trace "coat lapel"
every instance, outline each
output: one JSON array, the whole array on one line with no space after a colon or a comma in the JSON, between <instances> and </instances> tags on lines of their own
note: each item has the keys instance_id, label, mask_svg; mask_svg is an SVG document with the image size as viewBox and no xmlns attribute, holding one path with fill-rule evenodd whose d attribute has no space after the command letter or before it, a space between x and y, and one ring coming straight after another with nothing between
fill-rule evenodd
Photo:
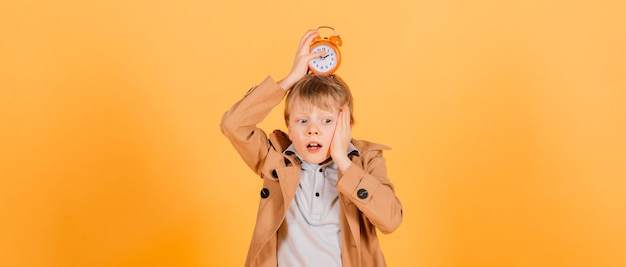
<instances>
[{"instance_id":1,"label":"coat lapel","mask_svg":"<svg viewBox=\"0 0 626 267\"><path fill-rule=\"evenodd\" d=\"M299 185L301 168L299 163L295 156L290 156L284 155L285 159L285 167L276 168L280 183L283 196L284 206L284 212L287 212L292 200ZM292 143L285 133L279 130L275 130L270 136L270 140L276 151L281 153Z\"/></svg>"},{"instance_id":2,"label":"coat lapel","mask_svg":"<svg viewBox=\"0 0 626 267\"><path fill-rule=\"evenodd\" d=\"M360 233L359 214L358 209L346 196L341 196L343 208L344 216L345 217L353 240L357 247L361 246L360 245ZM352 157L352 162L360 167L362 163L359 157ZM339 179L342 179L343 174L339 172Z\"/></svg>"}]
</instances>

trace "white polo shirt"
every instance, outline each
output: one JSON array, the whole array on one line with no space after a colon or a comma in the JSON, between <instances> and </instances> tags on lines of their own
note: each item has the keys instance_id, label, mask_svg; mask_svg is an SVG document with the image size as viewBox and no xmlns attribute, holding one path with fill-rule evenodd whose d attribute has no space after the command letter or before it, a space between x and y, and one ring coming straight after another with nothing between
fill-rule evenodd
<instances>
[{"instance_id":1,"label":"white polo shirt","mask_svg":"<svg viewBox=\"0 0 626 267\"><path fill-rule=\"evenodd\" d=\"M308 163L302 160L291 144L284 153L293 153L300 159L302 168L299 186L291 203L283 223L278 231L277 250L278 266L311 266L338 267L342 266L341 253L340 207L336 185L338 180L337 167L335 163L330 161L321 165ZM351 143L347 152L358 151Z\"/></svg>"}]
</instances>

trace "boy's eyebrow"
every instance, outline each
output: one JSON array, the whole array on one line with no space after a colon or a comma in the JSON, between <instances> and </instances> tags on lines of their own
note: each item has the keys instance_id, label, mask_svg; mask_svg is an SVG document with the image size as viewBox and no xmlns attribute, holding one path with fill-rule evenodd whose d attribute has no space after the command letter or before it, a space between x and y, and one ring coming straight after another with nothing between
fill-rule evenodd
<instances>
[{"instance_id":1,"label":"boy's eyebrow","mask_svg":"<svg viewBox=\"0 0 626 267\"><path fill-rule=\"evenodd\" d=\"M307 116L311 114L313 112L291 112L292 116ZM337 112L331 111L321 110L317 113L320 113L322 115L326 115L333 116L337 114Z\"/></svg>"}]
</instances>

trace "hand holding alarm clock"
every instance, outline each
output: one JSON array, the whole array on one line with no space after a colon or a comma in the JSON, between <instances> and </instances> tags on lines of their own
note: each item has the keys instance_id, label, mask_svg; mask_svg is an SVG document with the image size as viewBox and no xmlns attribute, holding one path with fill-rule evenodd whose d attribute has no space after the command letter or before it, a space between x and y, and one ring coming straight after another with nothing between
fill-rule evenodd
<instances>
[{"instance_id":1,"label":"hand holding alarm clock","mask_svg":"<svg viewBox=\"0 0 626 267\"><path fill-rule=\"evenodd\" d=\"M322 56L316 57L309 61L309 68L313 73L323 75L330 75L338 69L341 63L341 54L339 48L342 44L342 41L340 37L336 32L334 28L327 26L319 26L318 30L325 28L332 30L334 35L327 37L318 36L315 38L310 46L310 53L325 52Z\"/></svg>"},{"instance_id":2,"label":"hand holding alarm clock","mask_svg":"<svg viewBox=\"0 0 626 267\"><path fill-rule=\"evenodd\" d=\"M321 75L330 75L337 70L341 62L341 55L338 47L342 45L342 42L338 35L322 38L319 33L318 29L325 28L332 29L334 34L334 29L326 26L322 26L317 29L307 31L300 41L293 64L291 71L287 76L278 82L281 87L286 90L290 88L305 75L309 72Z\"/></svg>"}]
</instances>

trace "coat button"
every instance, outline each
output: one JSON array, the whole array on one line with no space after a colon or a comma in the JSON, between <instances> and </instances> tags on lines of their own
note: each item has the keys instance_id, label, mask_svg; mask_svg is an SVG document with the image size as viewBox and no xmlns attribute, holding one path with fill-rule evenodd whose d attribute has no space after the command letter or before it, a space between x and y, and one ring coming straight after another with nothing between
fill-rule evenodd
<instances>
[{"instance_id":1,"label":"coat button","mask_svg":"<svg viewBox=\"0 0 626 267\"><path fill-rule=\"evenodd\" d=\"M271 174L273 178L278 179L278 175L276 170L274 170L276 169L272 170Z\"/></svg>"},{"instance_id":2,"label":"coat button","mask_svg":"<svg viewBox=\"0 0 626 267\"><path fill-rule=\"evenodd\" d=\"M269 197L270 192L269 189L265 188L263 188L260 193L261 198L265 199Z\"/></svg>"},{"instance_id":3,"label":"coat button","mask_svg":"<svg viewBox=\"0 0 626 267\"><path fill-rule=\"evenodd\" d=\"M358 198L362 199L366 199L368 196L368 191L365 189L359 189L357 192L357 194Z\"/></svg>"}]
</instances>

